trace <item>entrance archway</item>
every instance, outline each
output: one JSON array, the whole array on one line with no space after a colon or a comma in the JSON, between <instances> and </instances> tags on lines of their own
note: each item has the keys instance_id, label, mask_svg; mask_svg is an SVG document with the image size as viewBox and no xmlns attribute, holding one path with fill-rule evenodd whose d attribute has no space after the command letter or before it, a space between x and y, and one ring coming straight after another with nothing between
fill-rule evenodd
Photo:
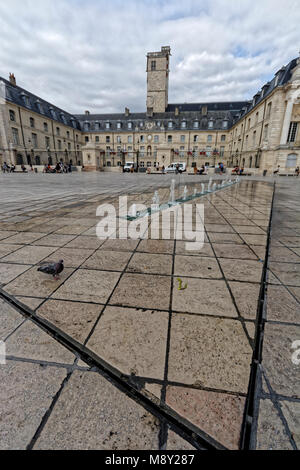
<instances>
[{"instance_id":1,"label":"entrance archway","mask_svg":"<svg viewBox=\"0 0 300 470\"><path fill-rule=\"evenodd\" d=\"M22 165L23 163L23 156L20 154L18 154L17 157L17 165Z\"/></svg>"}]
</instances>

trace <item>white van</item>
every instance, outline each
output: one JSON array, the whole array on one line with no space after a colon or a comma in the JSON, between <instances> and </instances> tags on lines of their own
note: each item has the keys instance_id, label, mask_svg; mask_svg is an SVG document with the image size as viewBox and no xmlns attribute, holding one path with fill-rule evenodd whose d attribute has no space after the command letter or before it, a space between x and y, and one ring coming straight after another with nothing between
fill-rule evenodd
<instances>
[{"instance_id":1,"label":"white van","mask_svg":"<svg viewBox=\"0 0 300 470\"><path fill-rule=\"evenodd\" d=\"M130 172L132 167L135 169L133 170L136 170L136 166L134 162L126 162L123 168L123 172Z\"/></svg>"},{"instance_id":2,"label":"white van","mask_svg":"<svg viewBox=\"0 0 300 470\"><path fill-rule=\"evenodd\" d=\"M182 162L175 162L171 164L165 169L166 174L167 173L171 173L176 172L177 168L177 164L179 172L185 172L186 170L186 163Z\"/></svg>"}]
</instances>

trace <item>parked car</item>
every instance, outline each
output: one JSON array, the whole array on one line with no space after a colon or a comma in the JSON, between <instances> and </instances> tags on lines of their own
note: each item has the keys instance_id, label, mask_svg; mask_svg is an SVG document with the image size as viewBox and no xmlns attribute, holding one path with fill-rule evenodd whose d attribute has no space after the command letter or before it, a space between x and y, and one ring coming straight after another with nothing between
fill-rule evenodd
<instances>
[{"instance_id":1,"label":"parked car","mask_svg":"<svg viewBox=\"0 0 300 470\"><path fill-rule=\"evenodd\" d=\"M171 164L165 169L166 174L167 173L173 173L177 171L177 165L179 168L179 172L185 172L186 170L186 163L182 162L175 162Z\"/></svg>"}]
</instances>

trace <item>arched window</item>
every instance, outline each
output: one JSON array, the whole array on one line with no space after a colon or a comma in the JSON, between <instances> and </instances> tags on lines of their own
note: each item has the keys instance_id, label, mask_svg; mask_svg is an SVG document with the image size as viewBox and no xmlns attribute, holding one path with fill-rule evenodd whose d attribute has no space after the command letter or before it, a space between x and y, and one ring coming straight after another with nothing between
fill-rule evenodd
<instances>
[{"instance_id":1,"label":"arched window","mask_svg":"<svg viewBox=\"0 0 300 470\"><path fill-rule=\"evenodd\" d=\"M296 167L297 163L297 154L290 154L287 156L286 163L286 168L291 168Z\"/></svg>"}]
</instances>

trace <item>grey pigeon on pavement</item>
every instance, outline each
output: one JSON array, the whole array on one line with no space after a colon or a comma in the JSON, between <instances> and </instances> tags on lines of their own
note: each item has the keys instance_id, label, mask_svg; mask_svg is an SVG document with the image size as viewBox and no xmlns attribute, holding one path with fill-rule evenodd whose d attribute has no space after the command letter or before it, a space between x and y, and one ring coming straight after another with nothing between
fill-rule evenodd
<instances>
[{"instance_id":1,"label":"grey pigeon on pavement","mask_svg":"<svg viewBox=\"0 0 300 470\"><path fill-rule=\"evenodd\" d=\"M44 265L39 267L38 270L39 271L44 273L53 275L53 276L55 280L59 279L59 276L58 276L64 269L63 260L61 260L57 263L52 263Z\"/></svg>"}]
</instances>

